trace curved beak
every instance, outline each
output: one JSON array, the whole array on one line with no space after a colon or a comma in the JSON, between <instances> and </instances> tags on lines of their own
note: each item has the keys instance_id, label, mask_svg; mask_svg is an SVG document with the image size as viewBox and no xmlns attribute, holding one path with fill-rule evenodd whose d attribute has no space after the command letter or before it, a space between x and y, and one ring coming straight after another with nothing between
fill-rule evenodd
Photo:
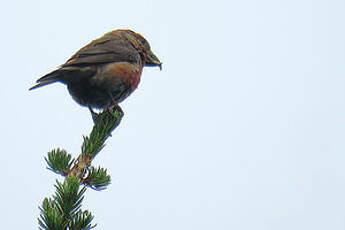
<instances>
[{"instance_id":1,"label":"curved beak","mask_svg":"<svg viewBox=\"0 0 345 230\"><path fill-rule=\"evenodd\" d=\"M159 70L162 70L162 62L160 62L160 60L151 52L153 51L149 51L147 54L145 66L150 66L152 67L157 66L161 69Z\"/></svg>"}]
</instances>

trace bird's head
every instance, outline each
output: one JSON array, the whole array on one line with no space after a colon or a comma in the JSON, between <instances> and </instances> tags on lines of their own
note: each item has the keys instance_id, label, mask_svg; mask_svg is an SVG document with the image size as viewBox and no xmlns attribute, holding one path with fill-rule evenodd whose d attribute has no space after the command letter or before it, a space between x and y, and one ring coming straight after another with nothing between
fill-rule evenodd
<instances>
[{"instance_id":1,"label":"bird's head","mask_svg":"<svg viewBox=\"0 0 345 230\"><path fill-rule=\"evenodd\" d=\"M152 51L148 42L143 36L131 30L119 30L116 32L118 32L124 37L129 40L129 41L139 52L143 57L145 61L145 66L152 66L150 67L158 66L161 71L162 67L162 63Z\"/></svg>"}]
</instances>

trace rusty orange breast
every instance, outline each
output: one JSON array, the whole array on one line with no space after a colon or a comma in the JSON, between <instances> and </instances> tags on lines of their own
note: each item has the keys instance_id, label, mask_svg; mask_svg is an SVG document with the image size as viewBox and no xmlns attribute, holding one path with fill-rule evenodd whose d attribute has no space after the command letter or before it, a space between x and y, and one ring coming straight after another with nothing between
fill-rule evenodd
<instances>
[{"instance_id":1,"label":"rusty orange breast","mask_svg":"<svg viewBox=\"0 0 345 230\"><path fill-rule=\"evenodd\" d=\"M105 72L106 72L110 81L114 78L120 78L122 81L131 86L132 90L133 89L137 88L138 84L139 84L142 71L142 66L136 63L120 62L115 62L117 63L112 63L107 65L106 68Z\"/></svg>"}]
</instances>

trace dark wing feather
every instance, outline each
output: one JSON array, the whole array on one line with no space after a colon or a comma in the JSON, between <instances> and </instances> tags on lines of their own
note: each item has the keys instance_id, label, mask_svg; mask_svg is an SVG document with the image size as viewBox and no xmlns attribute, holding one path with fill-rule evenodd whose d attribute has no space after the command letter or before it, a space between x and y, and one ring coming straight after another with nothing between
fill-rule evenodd
<instances>
[{"instance_id":1,"label":"dark wing feather","mask_svg":"<svg viewBox=\"0 0 345 230\"><path fill-rule=\"evenodd\" d=\"M115 36L104 36L94 41L82 48L67 61L62 67L80 65L99 64L103 63L118 62L131 62L131 63L140 61L140 56L138 52L127 40L121 39L121 37Z\"/></svg>"}]
</instances>

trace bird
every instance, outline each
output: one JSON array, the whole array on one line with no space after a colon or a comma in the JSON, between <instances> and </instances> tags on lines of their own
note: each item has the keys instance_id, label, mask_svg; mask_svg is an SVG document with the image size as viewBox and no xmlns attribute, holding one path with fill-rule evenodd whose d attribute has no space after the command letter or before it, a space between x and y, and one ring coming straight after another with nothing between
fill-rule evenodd
<instances>
[{"instance_id":1,"label":"bird","mask_svg":"<svg viewBox=\"0 0 345 230\"><path fill-rule=\"evenodd\" d=\"M97 114L92 109L106 109L114 105L119 108L118 104L127 98L138 86L141 76L144 67L159 67L162 71L162 63L151 50L150 45L146 39L140 34L128 29L116 29L105 34L101 37L92 41L77 52L63 64L53 71L45 75L37 80L35 85L28 90L36 89L54 83L59 82L65 84L70 94L75 101L82 106L88 107L93 117Z\"/></svg>"}]
</instances>

